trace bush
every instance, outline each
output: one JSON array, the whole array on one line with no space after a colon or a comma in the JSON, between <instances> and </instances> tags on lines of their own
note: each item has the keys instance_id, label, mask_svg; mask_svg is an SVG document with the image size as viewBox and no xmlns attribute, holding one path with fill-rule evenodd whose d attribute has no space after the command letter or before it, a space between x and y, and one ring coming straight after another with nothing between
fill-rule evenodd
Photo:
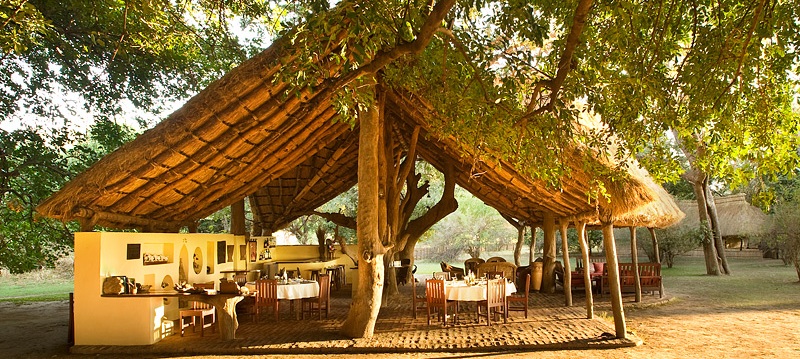
<instances>
[{"instance_id":1,"label":"bush","mask_svg":"<svg viewBox=\"0 0 800 359\"><path fill-rule=\"evenodd\" d=\"M656 229L656 235L658 240L660 256L661 261L669 268L673 267L675 257L686 253L700 246L704 237L704 233L707 229L702 225L695 228L680 226L674 226L663 229ZM654 261L654 254L652 240L640 240L637 242L639 247L646 252L649 258ZM643 237L643 233L637 232L637 238L649 238L649 235Z\"/></svg>"},{"instance_id":2,"label":"bush","mask_svg":"<svg viewBox=\"0 0 800 359\"><path fill-rule=\"evenodd\" d=\"M770 233L771 237L768 241L769 246L778 249L783 255L784 264L793 264L800 280L800 209L799 204L794 201L784 202L777 204L774 209Z\"/></svg>"}]
</instances>

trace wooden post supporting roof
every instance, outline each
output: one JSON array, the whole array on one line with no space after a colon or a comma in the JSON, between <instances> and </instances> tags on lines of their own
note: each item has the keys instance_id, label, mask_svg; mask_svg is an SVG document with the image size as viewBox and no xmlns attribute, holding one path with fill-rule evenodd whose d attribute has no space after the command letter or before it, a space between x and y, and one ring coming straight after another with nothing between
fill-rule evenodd
<instances>
[{"instance_id":1,"label":"wooden post supporting roof","mask_svg":"<svg viewBox=\"0 0 800 359\"><path fill-rule=\"evenodd\" d=\"M617 338L623 339L627 337L624 311L622 303L622 297L619 276L619 268L615 241L613 233L613 224L609 223L603 223L602 228L604 248L606 253L608 280L610 288L611 299L615 328L615 333Z\"/></svg>"},{"instance_id":2,"label":"wooden post supporting roof","mask_svg":"<svg viewBox=\"0 0 800 359\"><path fill-rule=\"evenodd\" d=\"M571 265L569 255L567 232L569 222L563 218L559 220L562 243L562 255L564 272L563 285L565 296L565 306L572 306L571 277Z\"/></svg>"},{"instance_id":3,"label":"wooden post supporting roof","mask_svg":"<svg viewBox=\"0 0 800 359\"><path fill-rule=\"evenodd\" d=\"M579 241L581 252L581 256L584 264L583 267L583 273L586 302L587 319L593 319L593 298L591 282L590 268L591 264L589 256L587 234L585 229L586 225L585 222L577 221L575 225L576 230Z\"/></svg>"},{"instance_id":4,"label":"wooden post supporting roof","mask_svg":"<svg viewBox=\"0 0 800 359\"><path fill-rule=\"evenodd\" d=\"M545 293L555 293L555 275L554 275L556 255L555 224L555 218L553 213L545 211L544 215L543 228L544 232L543 253L543 257L544 261L543 266L543 275L541 291Z\"/></svg>"},{"instance_id":5,"label":"wooden post supporting roof","mask_svg":"<svg viewBox=\"0 0 800 359\"><path fill-rule=\"evenodd\" d=\"M537 227L533 225L530 226L531 232L531 239L529 251L529 264L530 264L534 263L535 259L535 255L536 237Z\"/></svg>"},{"instance_id":6,"label":"wooden post supporting roof","mask_svg":"<svg viewBox=\"0 0 800 359\"><path fill-rule=\"evenodd\" d=\"M650 233L653 245L654 256L656 264L657 263L661 263L660 256L658 241L657 236L653 227L648 227L648 229ZM664 293L663 281L660 281L660 292L658 293Z\"/></svg>"},{"instance_id":7,"label":"wooden post supporting roof","mask_svg":"<svg viewBox=\"0 0 800 359\"><path fill-rule=\"evenodd\" d=\"M635 295L635 302L641 302L641 288L640 275L638 265L638 250L636 232L636 227L634 226L629 227L630 231L631 241L631 258L633 266L634 277Z\"/></svg>"}]
</instances>

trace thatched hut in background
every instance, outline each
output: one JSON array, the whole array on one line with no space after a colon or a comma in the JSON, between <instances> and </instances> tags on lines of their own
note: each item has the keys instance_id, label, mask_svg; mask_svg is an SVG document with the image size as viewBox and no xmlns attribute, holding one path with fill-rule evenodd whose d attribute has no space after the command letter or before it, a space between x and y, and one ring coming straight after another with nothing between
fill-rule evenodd
<instances>
[{"instance_id":1,"label":"thatched hut in background","mask_svg":"<svg viewBox=\"0 0 800 359\"><path fill-rule=\"evenodd\" d=\"M768 217L763 211L747 202L745 194L741 193L732 195L713 198L716 204L721 234L727 248L755 248L759 244L749 240L764 234L768 231ZM681 226L694 227L699 226L697 203L695 200L681 200L677 201L679 207L686 215L684 219L677 224Z\"/></svg>"}]
</instances>

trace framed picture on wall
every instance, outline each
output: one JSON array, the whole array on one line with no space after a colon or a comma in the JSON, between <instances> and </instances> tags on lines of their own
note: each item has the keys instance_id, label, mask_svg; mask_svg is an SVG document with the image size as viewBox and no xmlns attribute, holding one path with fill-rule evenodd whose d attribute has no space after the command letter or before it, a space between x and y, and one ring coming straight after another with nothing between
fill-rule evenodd
<instances>
[{"instance_id":1,"label":"framed picture on wall","mask_svg":"<svg viewBox=\"0 0 800 359\"><path fill-rule=\"evenodd\" d=\"M248 245L248 250L249 254L250 262L255 262L257 259L257 253L258 249L257 242L249 242Z\"/></svg>"},{"instance_id":2,"label":"framed picture on wall","mask_svg":"<svg viewBox=\"0 0 800 359\"><path fill-rule=\"evenodd\" d=\"M239 245L239 260L241 260L243 261L247 259L247 245Z\"/></svg>"}]
</instances>

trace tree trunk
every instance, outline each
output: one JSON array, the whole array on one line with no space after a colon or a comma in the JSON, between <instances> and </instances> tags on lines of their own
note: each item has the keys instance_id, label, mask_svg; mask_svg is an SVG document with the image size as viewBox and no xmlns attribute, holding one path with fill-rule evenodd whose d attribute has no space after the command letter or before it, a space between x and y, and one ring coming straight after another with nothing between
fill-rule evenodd
<instances>
[{"instance_id":1,"label":"tree trunk","mask_svg":"<svg viewBox=\"0 0 800 359\"><path fill-rule=\"evenodd\" d=\"M517 226L518 233L517 244L516 242L514 253L514 259L515 265L520 266L520 259L522 247L524 243L524 236L525 228L524 224L523 224L518 227Z\"/></svg>"},{"instance_id":2,"label":"tree trunk","mask_svg":"<svg viewBox=\"0 0 800 359\"><path fill-rule=\"evenodd\" d=\"M655 263L661 263L661 260L659 251L659 246L657 236L653 227L648 227L648 230L651 236L653 250L654 252Z\"/></svg>"},{"instance_id":3,"label":"tree trunk","mask_svg":"<svg viewBox=\"0 0 800 359\"><path fill-rule=\"evenodd\" d=\"M563 266L564 270L563 286L565 295L565 306L569 307L572 306L571 277L571 265L569 255L567 232L568 222L563 218L559 220L562 243L562 257L564 264Z\"/></svg>"},{"instance_id":4,"label":"tree trunk","mask_svg":"<svg viewBox=\"0 0 800 359\"><path fill-rule=\"evenodd\" d=\"M728 264L725 248L725 244L721 234L715 201L707 182L705 180L704 185L706 196L706 203L712 230L712 232L721 270L724 274L729 275L731 274Z\"/></svg>"},{"instance_id":5,"label":"tree trunk","mask_svg":"<svg viewBox=\"0 0 800 359\"><path fill-rule=\"evenodd\" d=\"M586 235L585 226L585 222L576 222L575 226L579 241L581 252L581 256L584 262L583 271L586 305L587 319L594 319L593 308L593 296L591 282L591 276L589 267L591 263L588 248L588 239Z\"/></svg>"},{"instance_id":6,"label":"tree trunk","mask_svg":"<svg viewBox=\"0 0 800 359\"><path fill-rule=\"evenodd\" d=\"M341 329L342 334L356 338L370 338L374 333L374 328L382 302L384 268L383 263L383 257L385 250L380 237L380 221L382 217L380 208L379 159L381 144L381 133L378 104L373 104L368 110L359 117L360 124L358 166L358 198L357 231L359 260L358 273L358 288L354 291L350 309Z\"/></svg>"},{"instance_id":7,"label":"tree trunk","mask_svg":"<svg viewBox=\"0 0 800 359\"><path fill-rule=\"evenodd\" d=\"M543 254L544 263L543 264L543 275L541 292L546 293L555 293L555 268L556 252L555 221L554 215L549 212L544 212L544 222L543 227L544 231Z\"/></svg>"},{"instance_id":8,"label":"tree trunk","mask_svg":"<svg viewBox=\"0 0 800 359\"><path fill-rule=\"evenodd\" d=\"M706 192L703 183L705 180L705 175L699 175L703 177L690 180L697 200L697 204L700 224L706 227L707 230L703 239L703 245L706 268L709 275L720 275L720 271L717 259L717 255L713 237L713 230L710 223L707 209Z\"/></svg>"}]
</instances>

